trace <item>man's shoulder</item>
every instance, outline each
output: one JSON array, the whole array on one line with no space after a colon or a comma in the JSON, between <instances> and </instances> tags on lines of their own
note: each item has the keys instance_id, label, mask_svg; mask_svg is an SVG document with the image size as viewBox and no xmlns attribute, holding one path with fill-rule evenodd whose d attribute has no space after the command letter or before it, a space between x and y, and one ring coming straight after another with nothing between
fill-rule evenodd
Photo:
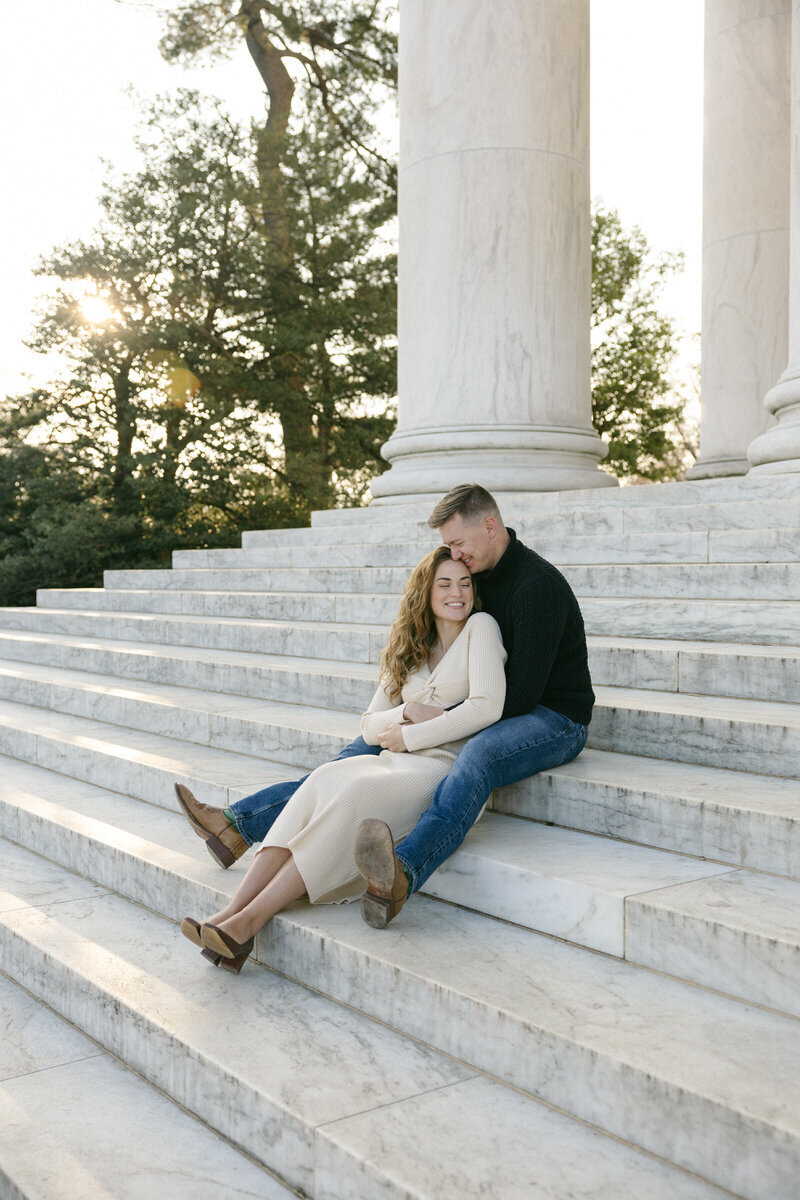
<instances>
[{"instance_id":1,"label":"man's shoulder","mask_svg":"<svg viewBox=\"0 0 800 1200\"><path fill-rule=\"evenodd\" d=\"M529 588L537 590L567 590L571 594L572 590L567 580L557 567L524 543L517 541L519 551L516 566L510 580L512 590L523 590Z\"/></svg>"}]
</instances>

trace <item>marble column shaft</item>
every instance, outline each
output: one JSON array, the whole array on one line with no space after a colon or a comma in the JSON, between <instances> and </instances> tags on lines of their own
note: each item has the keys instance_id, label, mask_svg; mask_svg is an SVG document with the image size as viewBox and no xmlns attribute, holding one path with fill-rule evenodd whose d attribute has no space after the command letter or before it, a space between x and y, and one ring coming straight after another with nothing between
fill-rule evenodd
<instances>
[{"instance_id":1,"label":"marble column shaft","mask_svg":"<svg viewBox=\"0 0 800 1200\"><path fill-rule=\"evenodd\" d=\"M788 297L790 27L792 0L706 0L704 135L702 371L700 458L689 474L692 478L746 473L748 444L773 422L763 405L763 396L785 364Z\"/></svg>"},{"instance_id":2,"label":"marble column shaft","mask_svg":"<svg viewBox=\"0 0 800 1200\"><path fill-rule=\"evenodd\" d=\"M591 426L590 363L591 264L589 182L589 0L402 0L400 46L399 425L383 452L393 467L371 485L378 503L439 494L458 482L477 481L498 492L612 485L617 482L596 467L606 448Z\"/></svg>"},{"instance_id":3,"label":"marble column shaft","mask_svg":"<svg viewBox=\"0 0 800 1200\"><path fill-rule=\"evenodd\" d=\"M792 15L791 158L789 284L788 365L775 386L765 396L765 408L777 418L777 424L753 441L747 451L752 465L751 474L800 472L800 0L793 0Z\"/></svg>"}]
</instances>

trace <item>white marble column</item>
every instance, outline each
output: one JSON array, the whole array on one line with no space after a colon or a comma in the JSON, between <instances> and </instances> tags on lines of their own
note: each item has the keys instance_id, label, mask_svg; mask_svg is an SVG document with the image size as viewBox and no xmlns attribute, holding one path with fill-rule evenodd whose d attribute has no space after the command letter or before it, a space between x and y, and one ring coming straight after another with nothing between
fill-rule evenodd
<instances>
[{"instance_id":1,"label":"white marble column","mask_svg":"<svg viewBox=\"0 0 800 1200\"><path fill-rule=\"evenodd\" d=\"M789 270L790 274L789 295L788 365L775 386L765 396L765 407L778 420L775 425L752 442L747 450L752 474L800 472L800 0L792 0L791 162L790 239Z\"/></svg>"},{"instance_id":2,"label":"white marble column","mask_svg":"<svg viewBox=\"0 0 800 1200\"><path fill-rule=\"evenodd\" d=\"M616 485L597 465L606 448L591 426L590 373L591 270L589 172L589 0L402 0L400 43L399 425L383 451L392 468L371 484L377 503L439 495L455 484L472 480L499 492Z\"/></svg>"},{"instance_id":3,"label":"white marble column","mask_svg":"<svg viewBox=\"0 0 800 1200\"><path fill-rule=\"evenodd\" d=\"M702 367L700 457L688 474L692 478L742 474L748 472L747 445L772 423L762 399L786 361L788 289L789 120L791 0L706 0L704 137Z\"/></svg>"}]
</instances>

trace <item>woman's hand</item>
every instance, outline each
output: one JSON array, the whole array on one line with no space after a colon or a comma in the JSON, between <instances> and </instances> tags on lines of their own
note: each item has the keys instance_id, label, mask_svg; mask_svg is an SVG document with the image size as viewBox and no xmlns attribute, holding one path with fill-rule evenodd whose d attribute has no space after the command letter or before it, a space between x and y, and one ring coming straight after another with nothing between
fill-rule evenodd
<instances>
[{"instance_id":1,"label":"woman's hand","mask_svg":"<svg viewBox=\"0 0 800 1200\"><path fill-rule=\"evenodd\" d=\"M414 724L425 722L441 715L445 710L444 708L434 705L415 702L410 702L405 705L403 714L407 722Z\"/></svg>"},{"instance_id":2,"label":"woman's hand","mask_svg":"<svg viewBox=\"0 0 800 1200\"><path fill-rule=\"evenodd\" d=\"M394 724L379 735L379 743L382 748L395 752L406 752L406 746L403 739L400 724Z\"/></svg>"}]
</instances>

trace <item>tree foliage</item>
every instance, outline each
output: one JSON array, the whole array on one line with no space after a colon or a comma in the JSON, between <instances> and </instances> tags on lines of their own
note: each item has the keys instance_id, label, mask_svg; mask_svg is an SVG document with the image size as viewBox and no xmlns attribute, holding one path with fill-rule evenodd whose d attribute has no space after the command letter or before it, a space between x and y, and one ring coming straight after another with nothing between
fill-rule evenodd
<instances>
[{"instance_id":1,"label":"tree foliage","mask_svg":"<svg viewBox=\"0 0 800 1200\"><path fill-rule=\"evenodd\" d=\"M679 340L674 321L658 308L665 279L682 268L682 254L653 254L643 233L637 227L626 231L617 212L596 204L592 220L592 403L594 428L608 441L608 454L602 465L618 477L654 481L677 477L684 471L683 455L676 450L686 436L682 425L686 400L675 388L672 371Z\"/></svg>"},{"instance_id":2,"label":"tree foliage","mask_svg":"<svg viewBox=\"0 0 800 1200\"><path fill-rule=\"evenodd\" d=\"M314 95L315 117L288 136L284 185L293 255L292 305L288 305L261 216L257 131L247 135L216 106L187 91L151 108L142 133L143 169L107 184L101 199L103 219L92 237L54 250L41 264L41 273L61 283L46 303L30 343L35 350L59 356L66 368L50 387L16 399L0 411L0 506L5 520L0 538L5 602L30 601L35 585L97 583L104 566L161 563L180 545L232 545L244 527L305 522L310 508L357 500L381 468L380 447L392 431L395 384L395 256L378 235L392 209L385 192L363 169ZM102 307L92 315L85 293Z\"/></svg>"}]
</instances>

